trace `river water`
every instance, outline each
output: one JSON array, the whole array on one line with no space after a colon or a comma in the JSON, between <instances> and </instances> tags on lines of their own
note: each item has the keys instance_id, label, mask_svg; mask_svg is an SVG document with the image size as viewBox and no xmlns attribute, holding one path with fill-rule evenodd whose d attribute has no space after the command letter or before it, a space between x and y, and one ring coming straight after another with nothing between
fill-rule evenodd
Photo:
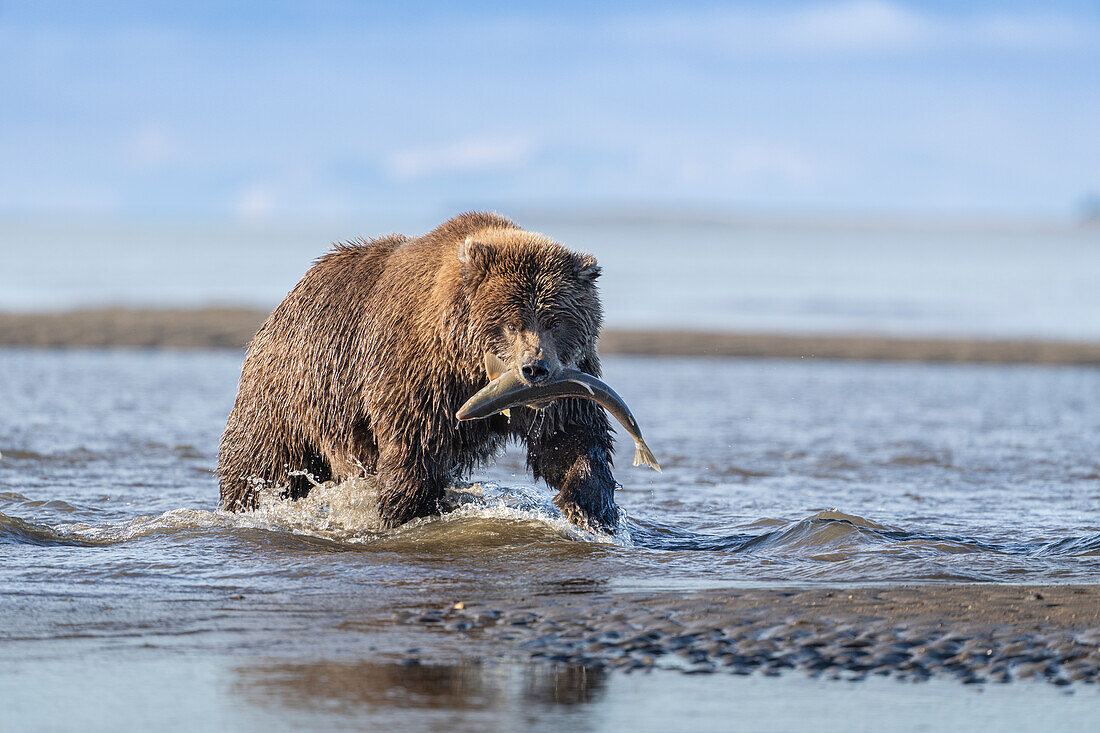
<instances>
[{"instance_id":1,"label":"river water","mask_svg":"<svg viewBox=\"0 0 1100 733\"><path fill-rule=\"evenodd\" d=\"M246 730L361 726L484 729L527 718L532 728L658 729L691 715L709 725L728 719L733 702L777 730L798 729L799 715L842 708L845 699L868 717L823 716L822 729L875 729L886 709L911 726L938 683L913 694L902 683L835 683L806 679L716 678L690 685L675 671L636 676L511 662L471 667L461 646L435 650L444 660L409 672L392 654L425 641L385 627L395 608L466 600L762 585L789 586L916 582L1099 583L1100 570L1100 371L1080 368L608 357L605 377L631 405L665 471L661 474L630 466L631 444L620 439L616 473L626 519L615 537L580 532L557 515L548 490L527 477L517 448L452 492L449 512L387 533L376 531L366 482L325 487L299 503L271 501L250 515L219 513L213 474L218 439L235 395L241 352L44 351L0 350L0 692L4 730L50 720L55 727L117 730L116 720L186 730L193 724ZM1085 716L1091 704L1042 689L1028 696L945 694L939 722ZM806 695L808 708L785 703Z\"/></svg>"}]
</instances>

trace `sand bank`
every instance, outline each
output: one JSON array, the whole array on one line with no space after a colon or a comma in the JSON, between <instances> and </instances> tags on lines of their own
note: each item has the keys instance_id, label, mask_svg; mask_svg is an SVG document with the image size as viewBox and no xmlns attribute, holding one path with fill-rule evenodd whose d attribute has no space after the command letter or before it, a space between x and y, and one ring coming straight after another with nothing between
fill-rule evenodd
<instances>
[{"instance_id":1,"label":"sand bank","mask_svg":"<svg viewBox=\"0 0 1100 733\"><path fill-rule=\"evenodd\" d=\"M856 679L872 674L919 680L950 676L968 684L1033 679L1059 684L1100 682L1100 586L931 585L836 589L739 589L668 593L588 594L534 598L496 603L469 599L441 608L422 608L395 612L395 621L491 642L491 647L519 649L533 658L568 665L635 670L673 668L694 673L774 674L796 669L816 675Z\"/></svg>"},{"instance_id":2,"label":"sand bank","mask_svg":"<svg viewBox=\"0 0 1100 733\"><path fill-rule=\"evenodd\" d=\"M804 358L866 360L1100 365L1100 344L1033 340L1009 340L902 338L867 335L805 335L658 330L609 329L601 337L600 350L605 354L708 356L755 358ZM0 346L55 347L232 348L243 348L267 315L264 311L235 308L216 308L189 310L148 310L117 308L103 308L51 313L0 313Z\"/></svg>"},{"instance_id":3,"label":"sand bank","mask_svg":"<svg viewBox=\"0 0 1100 733\"><path fill-rule=\"evenodd\" d=\"M61 348L68 347L102 348L111 347L176 348L242 348L251 338L266 317L266 313L252 309L220 308L177 310L114 308L92 308L61 312L33 313L0 313L0 345Z\"/></svg>"}]
</instances>

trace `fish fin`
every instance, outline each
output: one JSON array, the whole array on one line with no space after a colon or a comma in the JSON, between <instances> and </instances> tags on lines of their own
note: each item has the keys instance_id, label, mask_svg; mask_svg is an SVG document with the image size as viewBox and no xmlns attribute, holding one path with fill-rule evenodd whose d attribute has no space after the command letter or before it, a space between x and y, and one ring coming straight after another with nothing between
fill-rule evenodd
<instances>
[{"instance_id":1,"label":"fish fin","mask_svg":"<svg viewBox=\"0 0 1100 733\"><path fill-rule=\"evenodd\" d=\"M637 466L643 464L649 466L661 474L662 470L657 460L652 452L643 441L637 441L633 465Z\"/></svg>"},{"instance_id":2,"label":"fish fin","mask_svg":"<svg viewBox=\"0 0 1100 733\"><path fill-rule=\"evenodd\" d=\"M490 352L486 352L484 358L484 365L490 381L494 380L506 372L508 369L507 365L498 357Z\"/></svg>"}]
</instances>

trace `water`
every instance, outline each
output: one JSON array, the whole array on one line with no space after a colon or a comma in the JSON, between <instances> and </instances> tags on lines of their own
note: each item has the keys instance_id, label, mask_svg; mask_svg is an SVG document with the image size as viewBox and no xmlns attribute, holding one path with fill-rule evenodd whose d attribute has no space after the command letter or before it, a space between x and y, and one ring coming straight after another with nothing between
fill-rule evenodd
<instances>
[{"instance_id":1,"label":"water","mask_svg":"<svg viewBox=\"0 0 1100 733\"><path fill-rule=\"evenodd\" d=\"M328 486L298 504L272 501L247 516L219 513L213 473L219 436L233 399L242 356L239 352L0 351L0 615L0 691L10 725L81 715L92 727L126 709L139 724L171 710L180 729L193 720L240 729L326 725L355 727L364 712L417 730L454 718L459 730L512 720L524 710L540 721L606 730L636 719L648 699L667 700L650 722L666 721L692 699L704 721L723 721L722 699L742 699L752 709L775 708L777 730L797 727L782 698L807 694L897 710L916 710L902 683L873 684L858 698L819 690L824 682L798 678L768 687L760 680L698 683L632 681L610 672L596 686L529 664L470 665L460 641L393 632L385 624L394 608L481 598L547 597L577 593L729 587L968 581L1000 583L1100 583L1100 370L1073 368L609 357L605 376L631 405L665 470L663 475L629 466L633 445L620 439L616 472L627 517L619 535L594 535L571 527L554 509L549 491L522 472L523 454L516 449L451 493L452 511L390 532L377 531L366 485ZM416 675L385 661L402 650L429 644L439 658ZM1029 698L1025 717L1048 704L1068 721L1077 708L1045 690ZM943 721L957 721L993 705L962 696L945 705ZM70 683L90 677L89 686L70 696ZM161 684L176 685L184 696L170 696ZM997 709L1014 703L999 693Z\"/></svg>"},{"instance_id":2,"label":"water","mask_svg":"<svg viewBox=\"0 0 1100 733\"><path fill-rule=\"evenodd\" d=\"M105 558L155 548L183 554L169 571L195 570L188 547L245 552L255 542L302 554L305 565L316 548L354 552L363 557L348 572L407 579L410 561L435 574L440 556L459 550L464 557L446 558L452 576L492 582L510 562L523 569L533 554L546 560L543 579L574 575L576 558L593 560L593 573L617 588L786 582L910 582L952 580L1011 582L1097 582L1100 578L1100 523L1100 373L1092 369L647 358L608 358L606 376L630 402L666 470L661 474L630 466L630 439L618 441L618 500L629 516L619 537L582 533L560 517L545 486L534 486L517 448L452 494L456 511L388 533L378 532L367 485L328 487L297 504L271 500L257 514L216 513L217 488L212 473L221 428L233 400L240 363L239 353L69 352L5 351L1 358L3 418L0 422L3 537L27 560L57 557L57 572L85 568L94 575ZM8 563L3 571L31 580L43 569ZM337 571L318 566L309 576ZM74 552L72 544L99 550Z\"/></svg>"},{"instance_id":3,"label":"water","mask_svg":"<svg viewBox=\"0 0 1100 733\"><path fill-rule=\"evenodd\" d=\"M608 325L620 327L685 327L704 329L803 332L870 332L900 335L1011 337L1098 340L1100 331L1100 229L1070 226L994 229L976 227L929 229L841 226L817 229L764 222L737 227L699 224L583 224L538 217L518 217L521 224L598 256L605 270L601 282ZM363 222L331 227L257 227L127 222L0 220L0 310L54 309L108 303L198 307L213 302L274 307L330 242L391 231L422 232L439 222Z\"/></svg>"}]
</instances>

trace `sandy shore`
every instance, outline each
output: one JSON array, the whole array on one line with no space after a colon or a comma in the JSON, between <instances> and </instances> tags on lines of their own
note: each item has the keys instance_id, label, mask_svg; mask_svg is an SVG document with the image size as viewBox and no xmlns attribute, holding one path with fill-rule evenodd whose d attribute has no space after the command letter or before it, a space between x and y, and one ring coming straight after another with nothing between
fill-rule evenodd
<instances>
[{"instance_id":1,"label":"sandy shore","mask_svg":"<svg viewBox=\"0 0 1100 733\"><path fill-rule=\"evenodd\" d=\"M748 358L802 358L942 362L1013 363L1100 365L1100 344L1030 340L897 338L868 335L804 335L657 330L633 330L611 329L602 334L600 352L610 354L741 357ZM51 313L0 313L0 346L48 347L243 348L266 316L265 312L248 309L218 308L190 310L149 310L107 308Z\"/></svg>"},{"instance_id":2,"label":"sandy shore","mask_svg":"<svg viewBox=\"0 0 1100 733\"><path fill-rule=\"evenodd\" d=\"M110 347L181 348L244 348L268 313L250 309L218 308L187 310L154 310L119 308L99 308L47 313L0 313L0 345L61 348L70 347L102 348Z\"/></svg>"},{"instance_id":3,"label":"sandy shore","mask_svg":"<svg viewBox=\"0 0 1100 733\"><path fill-rule=\"evenodd\" d=\"M950 676L967 683L1036 679L1058 684L1100 682L1100 586L925 585L838 589L736 589L673 593L581 594L495 603L468 599L446 607L397 611L394 620L450 634L470 635L497 648L521 649L533 658L560 664L631 670L673 668L694 673L777 674L789 669L854 680L871 674L916 679ZM415 649L406 661L418 661Z\"/></svg>"}]
</instances>

